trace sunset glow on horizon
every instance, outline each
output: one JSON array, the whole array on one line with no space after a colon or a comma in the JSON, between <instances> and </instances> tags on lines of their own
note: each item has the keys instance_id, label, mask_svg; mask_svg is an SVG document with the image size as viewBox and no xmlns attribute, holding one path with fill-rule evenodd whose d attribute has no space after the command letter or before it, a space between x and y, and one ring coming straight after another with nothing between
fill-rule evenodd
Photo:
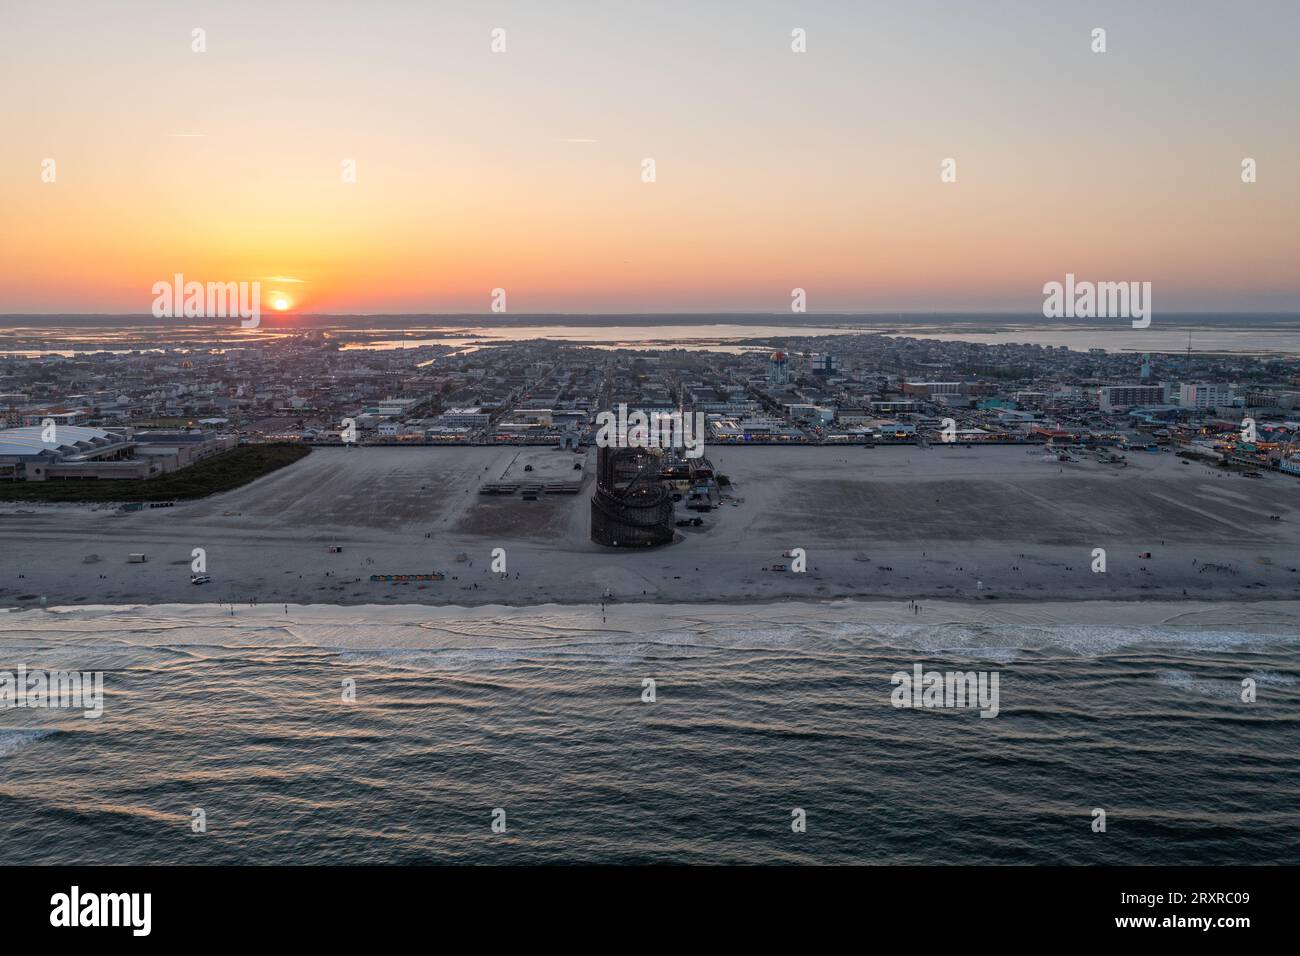
<instances>
[{"instance_id":1,"label":"sunset glow on horizon","mask_svg":"<svg viewBox=\"0 0 1300 956\"><path fill-rule=\"evenodd\" d=\"M382 11L240 1L194 11L156 2L33 4L0 13L0 78L11 95L0 108L0 204L9 228L0 233L0 313L149 312L151 284L179 273L199 282L261 282L266 308L291 313L488 313L492 289L508 289L510 313L788 311L792 287L807 289L809 312L1039 310L1044 282L1064 276L1151 281L1161 310L1290 311L1300 309L1300 137L1294 111L1300 14L1292 3L1249 3L1234 26L1192 13L1165 19L1161 4L1007 5L999 14L954 3L799 9L772 2L702 9L683 3L611 19L600 4L385 5ZM1090 52L1089 30L1106 26L1110 51ZM791 53L790 30L807 29L808 53ZM508 52L490 52L490 30L508 30ZM1243 157L1258 161L1258 182L1240 181ZM955 158L957 181L940 182L940 163ZM191 51L193 28L205 29L206 52ZM641 181L643 159L655 160L656 181ZM44 160L56 161L57 179L42 180Z\"/></svg>"}]
</instances>

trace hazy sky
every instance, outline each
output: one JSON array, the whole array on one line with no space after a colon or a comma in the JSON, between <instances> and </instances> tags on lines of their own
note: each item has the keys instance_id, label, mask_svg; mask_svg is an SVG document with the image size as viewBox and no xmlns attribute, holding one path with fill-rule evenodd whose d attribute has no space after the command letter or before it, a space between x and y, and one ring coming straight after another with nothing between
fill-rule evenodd
<instances>
[{"instance_id":1,"label":"hazy sky","mask_svg":"<svg viewBox=\"0 0 1300 956\"><path fill-rule=\"evenodd\" d=\"M487 312L492 288L506 288L509 312L788 311L792 287L807 289L809 311L1040 310L1043 284L1072 272L1082 279L1152 281L1155 310L1300 310L1300 4L1295 0L851 2L367 2L1 1L0 25L0 312L148 312L153 283L179 272L198 282L257 280L307 312ZM1258 161L1258 182L1241 182L1242 158ZM1106 29L1107 53L1091 52L1093 27ZM793 29L806 29L807 53L791 52ZM941 161L955 158L957 182L941 182ZM506 53L491 52L491 30L505 29ZM206 53L191 52L193 28L206 30ZM343 160L356 160L357 182L342 182ZM56 182L42 182L42 160L55 159ZM641 181L644 158L655 160L656 182Z\"/></svg>"}]
</instances>

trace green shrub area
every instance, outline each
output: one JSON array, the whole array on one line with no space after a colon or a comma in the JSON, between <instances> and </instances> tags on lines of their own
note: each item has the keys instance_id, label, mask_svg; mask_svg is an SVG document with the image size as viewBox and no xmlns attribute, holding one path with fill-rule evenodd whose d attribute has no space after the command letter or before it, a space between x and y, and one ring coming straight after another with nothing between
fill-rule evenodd
<instances>
[{"instance_id":1,"label":"green shrub area","mask_svg":"<svg viewBox=\"0 0 1300 956\"><path fill-rule=\"evenodd\" d=\"M0 501L78 502L146 502L195 499L234 489L297 461L310 453L311 447L296 443L276 443L243 445L201 461L187 468L150 479L126 479L54 480L42 482L0 482Z\"/></svg>"}]
</instances>

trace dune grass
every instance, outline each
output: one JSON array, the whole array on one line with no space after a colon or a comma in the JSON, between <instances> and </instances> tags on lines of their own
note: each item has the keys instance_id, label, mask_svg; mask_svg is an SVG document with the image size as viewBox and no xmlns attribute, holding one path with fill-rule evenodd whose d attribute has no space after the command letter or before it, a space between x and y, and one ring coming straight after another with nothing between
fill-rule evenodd
<instances>
[{"instance_id":1,"label":"dune grass","mask_svg":"<svg viewBox=\"0 0 1300 956\"><path fill-rule=\"evenodd\" d=\"M148 479L55 480L42 482L0 482L0 501L67 502L147 502L195 499L234 489L297 461L311 452L310 446L287 442L242 445L199 462L185 469Z\"/></svg>"}]
</instances>

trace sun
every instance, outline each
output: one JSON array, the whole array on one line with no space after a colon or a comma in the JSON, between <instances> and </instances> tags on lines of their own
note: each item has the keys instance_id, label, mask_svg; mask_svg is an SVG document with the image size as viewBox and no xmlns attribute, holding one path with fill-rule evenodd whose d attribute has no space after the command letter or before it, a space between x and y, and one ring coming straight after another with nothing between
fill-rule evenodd
<instances>
[{"instance_id":1,"label":"sun","mask_svg":"<svg viewBox=\"0 0 1300 956\"><path fill-rule=\"evenodd\" d=\"M285 311L290 307L290 303L284 296L278 296L272 300L272 307L278 311Z\"/></svg>"}]
</instances>

